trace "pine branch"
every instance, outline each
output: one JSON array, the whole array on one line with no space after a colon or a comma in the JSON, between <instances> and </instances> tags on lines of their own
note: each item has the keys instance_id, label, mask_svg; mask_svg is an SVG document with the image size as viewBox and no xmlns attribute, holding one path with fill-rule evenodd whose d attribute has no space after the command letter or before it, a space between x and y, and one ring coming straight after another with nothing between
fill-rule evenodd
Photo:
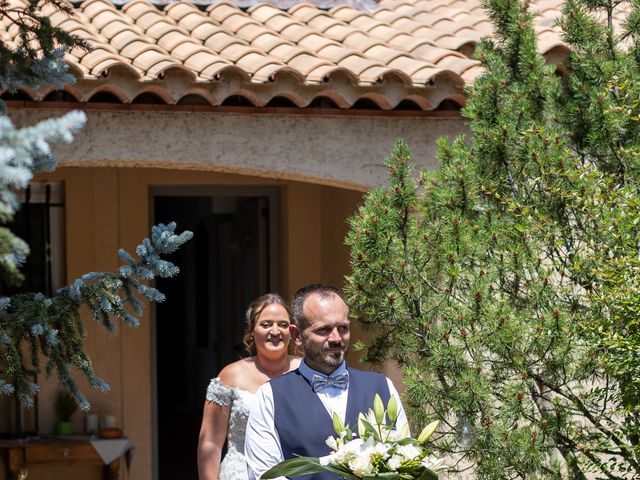
<instances>
[{"instance_id":1,"label":"pine branch","mask_svg":"<svg viewBox=\"0 0 640 480\"><path fill-rule=\"evenodd\" d=\"M143 304L137 296L151 302L163 302L165 297L162 293L144 283L159 278L174 277L179 271L178 267L161 257L174 252L193 236L189 230L175 235L176 224L152 226L151 237L144 240L136 249L137 260L125 251L120 249L120 256L124 263L117 273L88 273L58 291L50 299L39 293L17 295L11 298L0 299L0 353L10 368L1 374L0 391L14 394L29 406L33 404L32 397L35 393L35 387L27 382L21 351L24 344L31 348L32 362L40 373L39 360L40 354L48 359L44 370L49 374L56 370L60 382L71 392L83 411L89 411L90 405L72 377L70 367L75 367L86 377L91 388L108 392L109 386L94 373L91 360L84 350L83 344L86 334L79 311L82 306L88 307L91 317L102 324L108 332L116 331L117 319L132 327L138 326L143 310Z\"/></svg>"}]
</instances>

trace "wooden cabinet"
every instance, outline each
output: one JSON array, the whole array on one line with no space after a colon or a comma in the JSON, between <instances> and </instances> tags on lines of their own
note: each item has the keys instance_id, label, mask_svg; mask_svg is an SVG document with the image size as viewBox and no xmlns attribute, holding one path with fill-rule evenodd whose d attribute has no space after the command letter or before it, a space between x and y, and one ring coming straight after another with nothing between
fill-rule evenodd
<instances>
[{"instance_id":1,"label":"wooden cabinet","mask_svg":"<svg viewBox=\"0 0 640 480\"><path fill-rule=\"evenodd\" d=\"M80 464L87 465L97 465L102 466L102 477L106 480L119 480L121 456L106 466L102 459L88 440L32 440L26 441L10 440L0 441L0 451L6 452L9 477L12 480L29 480L29 467L40 466L71 466Z\"/></svg>"}]
</instances>

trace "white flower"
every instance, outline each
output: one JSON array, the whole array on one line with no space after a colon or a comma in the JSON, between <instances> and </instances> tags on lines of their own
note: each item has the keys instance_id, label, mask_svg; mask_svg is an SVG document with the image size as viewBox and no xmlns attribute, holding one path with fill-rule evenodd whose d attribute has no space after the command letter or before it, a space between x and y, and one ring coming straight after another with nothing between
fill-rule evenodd
<instances>
[{"instance_id":1,"label":"white flower","mask_svg":"<svg viewBox=\"0 0 640 480\"><path fill-rule=\"evenodd\" d=\"M402 445L397 448L396 451L397 454L403 456L405 459L410 460L414 459L418 457L422 454L422 450L414 445L409 444L407 445Z\"/></svg>"},{"instance_id":2,"label":"white flower","mask_svg":"<svg viewBox=\"0 0 640 480\"><path fill-rule=\"evenodd\" d=\"M386 458L388 455L388 451L390 447L389 445L382 443L377 443L373 446L372 453L375 454L379 455L383 458Z\"/></svg>"},{"instance_id":3,"label":"white flower","mask_svg":"<svg viewBox=\"0 0 640 480\"><path fill-rule=\"evenodd\" d=\"M421 465L435 472L436 471L446 468L446 465L444 464L444 460L440 458L436 458L427 456L422 460Z\"/></svg>"},{"instance_id":4,"label":"white flower","mask_svg":"<svg viewBox=\"0 0 640 480\"><path fill-rule=\"evenodd\" d=\"M338 448L338 443L336 439L334 437L330 436L326 439L325 443L333 450L336 451Z\"/></svg>"},{"instance_id":5,"label":"white flower","mask_svg":"<svg viewBox=\"0 0 640 480\"><path fill-rule=\"evenodd\" d=\"M348 462L349 467L355 475L361 477L365 474L373 472L373 466L371 462L371 455L372 451L369 449L364 449L357 455Z\"/></svg>"},{"instance_id":6,"label":"white flower","mask_svg":"<svg viewBox=\"0 0 640 480\"><path fill-rule=\"evenodd\" d=\"M386 437L384 438L385 442L395 442L401 439L400 432L396 431L398 430L392 430L390 429L386 431Z\"/></svg>"},{"instance_id":7,"label":"white flower","mask_svg":"<svg viewBox=\"0 0 640 480\"><path fill-rule=\"evenodd\" d=\"M397 455L393 455L387 462L388 467L393 470L397 470L401 465L404 459L403 457Z\"/></svg>"},{"instance_id":8,"label":"white flower","mask_svg":"<svg viewBox=\"0 0 640 480\"><path fill-rule=\"evenodd\" d=\"M334 456L334 454L329 454L329 455L317 458L320 464L321 465L325 466L331 463L335 463Z\"/></svg>"},{"instance_id":9,"label":"white flower","mask_svg":"<svg viewBox=\"0 0 640 480\"><path fill-rule=\"evenodd\" d=\"M342 445L335 451L334 456L334 462L342 464L346 464L360 452L364 443L362 439L356 438L351 441L346 443Z\"/></svg>"}]
</instances>

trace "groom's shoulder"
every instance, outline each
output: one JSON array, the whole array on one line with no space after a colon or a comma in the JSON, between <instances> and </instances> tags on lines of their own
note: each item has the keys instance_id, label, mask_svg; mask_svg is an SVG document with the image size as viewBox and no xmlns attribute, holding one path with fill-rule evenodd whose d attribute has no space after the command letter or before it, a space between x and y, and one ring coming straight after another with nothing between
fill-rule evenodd
<instances>
[{"instance_id":1,"label":"groom's shoulder","mask_svg":"<svg viewBox=\"0 0 640 480\"><path fill-rule=\"evenodd\" d=\"M274 384L285 383L297 378L301 375L298 369L293 370L285 373L272 378L267 382L273 385Z\"/></svg>"},{"instance_id":2,"label":"groom's shoulder","mask_svg":"<svg viewBox=\"0 0 640 480\"><path fill-rule=\"evenodd\" d=\"M356 377L359 377L365 379L374 379L372 378L381 379L385 379L386 381L386 376L378 372L371 371L367 371L353 368L348 368L349 375Z\"/></svg>"}]
</instances>

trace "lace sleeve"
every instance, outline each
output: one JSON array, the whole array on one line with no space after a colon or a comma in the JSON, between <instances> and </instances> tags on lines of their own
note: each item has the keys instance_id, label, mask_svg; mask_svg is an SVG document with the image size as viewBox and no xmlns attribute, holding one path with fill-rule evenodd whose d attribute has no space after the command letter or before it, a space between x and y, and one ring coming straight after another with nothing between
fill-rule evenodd
<instances>
[{"instance_id":1,"label":"lace sleeve","mask_svg":"<svg viewBox=\"0 0 640 480\"><path fill-rule=\"evenodd\" d=\"M221 405L231 405L233 398L233 390L227 386L217 377L217 378L212 379L207 389L206 400L210 402L214 402Z\"/></svg>"}]
</instances>

